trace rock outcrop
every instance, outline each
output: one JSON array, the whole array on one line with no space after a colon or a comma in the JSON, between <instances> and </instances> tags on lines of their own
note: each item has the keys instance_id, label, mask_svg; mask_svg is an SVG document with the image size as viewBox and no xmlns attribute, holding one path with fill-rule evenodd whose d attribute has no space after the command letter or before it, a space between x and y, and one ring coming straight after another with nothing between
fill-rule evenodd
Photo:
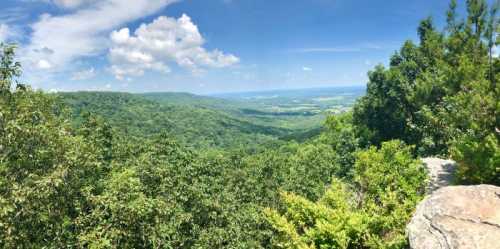
<instances>
[{"instance_id":1,"label":"rock outcrop","mask_svg":"<svg viewBox=\"0 0 500 249\"><path fill-rule=\"evenodd\" d=\"M424 199L418 206L416 212L407 228L410 245L412 249L500 249L500 187L489 185L478 185L474 186L452 186L440 188Z\"/></svg>"},{"instance_id":2,"label":"rock outcrop","mask_svg":"<svg viewBox=\"0 0 500 249\"><path fill-rule=\"evenodd\" d=\"M450 185L453 179L453 174L456 168L456 163L451 160L446 160L438 158L423 158L422 161L427 169L429 174L429 184L427 190L428 194L442 187Z\"/></svg>"}]
</instances>

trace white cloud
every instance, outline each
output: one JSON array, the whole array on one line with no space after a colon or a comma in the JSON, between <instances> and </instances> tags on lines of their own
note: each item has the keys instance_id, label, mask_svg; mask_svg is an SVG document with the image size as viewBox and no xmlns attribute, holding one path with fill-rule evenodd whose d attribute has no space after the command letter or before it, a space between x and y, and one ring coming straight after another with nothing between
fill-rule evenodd
<instances>
[{"instance_id":1,"label":"white cloud","mask_svg":"<svg viewBox=\"0 0 500 249\"><path fill-rule=\"evenodd\" d=\"M239 58L231 54L226 54L218 50L208 51L202 47L205 42L197 27L185 13L178 19L162 16L148 24L142 24L132 35L127 27L114 31L110 35L112 45L108 56L111 63L110 71L114 74L117 79L123 79L128 76L140 76L147 70L153 70L166 73L170 72L168 65L171 62L175 62L180 66L188 69L195 73L203 70L203 68L210 67L220 68L230 66L239 62Z\"/></svg>"},{"instance_id":2,"label":"white cloud","mask_svg":"<svg viewBox=\"0 0 500 249\"><path fill-rule=\"evenodd\" d=\"M116 0L103 0L99 1L87 0L53 0L53 2L63 7L72 8L81 7L69 13L55 16L48 14L41 15L38 21L31 26L33 32L29 43L22 52L22 56L26 61L25 65L32 66L41 69L51 69L51 71L62 71L69 63L73 62L77 59L88 56L93 56L102 53L107 47L108 43L106 34L111 30L123 24L154 13L177 0L136 0L132 1ZM46 53L46 51L52 51L52 53Z\"/></svg>"},{"instance_id":3,"label":"white cloud","mask_svg":"<svg viewBox=\"0 0 500 249\"><path fill-rule=\"evenodd\" d=\"M0 42L14 42L17 40L16 39L20 38L20 31L18 27L14 25L9 24L0 22Z\"/></svg>"},{"instance_id":4,"label":"white cloud","mask_svg":"<svg viewBox=\"0 0 500 249\"><path fill-rule=\"evenodd\" d=\"M53 0L52 2L58 6L65 8L72 9L79 7L85 4L88 4L96 2L96 0Z\"/></svg>"},{"instance_id":5,"label":"white cloud","mask_svg":"<svg viewBox=\"0 0 500 249\"><path fill-rule=\"evenodd\" d=\"M4 42L8 39L11 34L11 32L9 26L5 24L0 24L0 42Z\"/></svg>"},{"instance_id":6,"label":"white cloud","mask_svg":"<svg viewBox=\"0 0 500 249\"><path fill-rule=\"evenodd\" d=\"M38 60L36 64L36 68L41 69L48 69L52 68L52 64L46 60L42 59L40 60Z\"/></svg>"},{"instance_id":7,"label":"white cloud","mask_svg":"<svg viewBox=\"0 0 500 249\"><path fill-rule=\"evenodd\" d=\"M303 68L302 66L302 70L305 71L312 71L312 68L304 66Z\"/></svg>"},{"instance_id":8,"label":"white cloud","mask_svg":"<svg viewBox=\"0 0 500 249\"><path fill-rule=\"evenodd\" d=\"M77 81L90 79L96 76L96 73L94 68L93 67L89 69L76 72L75 72L71 78L71 80Z\"/></svg>"},{"instance_id":9,"label":"white cloud","mask_svg":"<svg viewBox=\"0 0 500 249\"><path fill-rule=\"evenodd\" d=\"M94 3L100 0L22 0L20 1L31 2L43 2L49 4L53 4L61 8L69 9L73 9L84 6L85 5Z\"/></svg>"}]
</instances>

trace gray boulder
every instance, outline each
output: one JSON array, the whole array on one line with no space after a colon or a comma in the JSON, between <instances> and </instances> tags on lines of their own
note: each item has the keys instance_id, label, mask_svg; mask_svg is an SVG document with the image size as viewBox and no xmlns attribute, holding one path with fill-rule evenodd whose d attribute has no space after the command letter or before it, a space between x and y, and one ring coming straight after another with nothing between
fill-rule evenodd
<instances>
[{"instance_id":1,"label":"gray boulder","mask_svg":"<svg viewBox=\"0 0 500 249\"><path fill-rule=\"evenodd\" d=\"M477 185L475 186L452 186L440 188L427 197L418 205L415 213L410 223L407 227L407 232L411 249L500 249L500 187L489 185Z\"/></svg>"}]
</instances>

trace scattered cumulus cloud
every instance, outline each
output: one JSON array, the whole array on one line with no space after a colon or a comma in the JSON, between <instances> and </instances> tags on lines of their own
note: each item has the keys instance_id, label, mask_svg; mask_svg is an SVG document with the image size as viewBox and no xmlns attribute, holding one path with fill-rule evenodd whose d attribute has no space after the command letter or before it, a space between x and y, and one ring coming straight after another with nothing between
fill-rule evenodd
<instances>
[{"instance_id":1,"label":"scattered cumulus cloud","mask_svg":"<svg viewBox=\"0 0 500 249\"><path fill-rule=\"evenodd\" d=\"M36 68L41 69L50 69L52 68L52 64L46 60L42 59L41 59L36 62Z\"/></svg>"},{"instance_id":2,"label":"scattered cumulus cloud","mask_svg":"<svg viewBox=\"0 0 500 249\"><path fill-rule=\"evenodd\" d=\"M44 14L39 17L38 21L31 25L32 32L29 44L22 49L21 54L25 61L25 65L32 66L36 69L55 71L63 71L67 65L80 58L98 55L107 49L107 35L109 31L123 24L154 13L177 0L137 0L133 1L113 0L103 0L99 1L89 0L52 0L53 3L66 8L78 8L70 12L59 15Z\"/></svg>"},{"instance_id":3,"label":"scattered cumulus cloud","mask_svg":"<svg viewBox=\"0 0 500 249\"><path fill-rule=\"evenodd\" d=\"M111 65L110 70L118 80L122 80L131 77L143 75L145 71L150 70L166 73L170 72L169 63L174 63L195 73L201 71L205 68L221 68L230 66L239 62L239 58L231 54L226 54L219 50L208 51L203 46L205 42L197 27L188 15L184 14L177 19L171 17L161 16L150 23L144 23L132 33L128 27L113 31L110 35L111 42L112 44L108 55Z\"/></svg>"},{"instance_id":4,"label":"scattered cumulus cloud","mask_svg":"<svg viewBox=\"0 0 500 249\"><path fill-rule=\"evenodd\" d=\"M42 70L47 70L52 68L53 67L52 63L45 59L46 58L50 58L50 57L54 52L55 51L46 47L42 47L44 48L37 49L33 49L33 53L35 53L39 55L40 56L37 60L32 62L32 66L37 69Z\"/></svg>"},{"instance_id":5,"label":"scattered cumulus cloud","mask_svg":"<svg viewBox=\"0 0 500 249\"><path fill-rule=\"evenodd\" d=\"M312 68L304 66L303 68L302 66L302 70L305 71L312 71Z\"/></svg>"},{"instance_id":6,"label":"scattered cumulus cloud","mask_svg":"<svg viewBox=\"0 0 500 249\"><path fill-rule=\"evenodd\" d=\"M90 69L79 71L74 73L72 77L71 76L71 80L76 81L78 81L90 79L96 76L96 72L94 68L92 66Z\"/></svg>"}]
</instances>

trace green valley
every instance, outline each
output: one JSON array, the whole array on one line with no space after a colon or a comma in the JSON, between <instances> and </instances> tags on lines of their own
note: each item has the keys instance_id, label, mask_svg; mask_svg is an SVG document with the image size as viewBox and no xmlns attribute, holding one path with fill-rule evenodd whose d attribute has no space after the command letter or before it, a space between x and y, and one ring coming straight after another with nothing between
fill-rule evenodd
<instances>
[{"instance_id":1,"label":"green valley","mask_svg":"<svg viewBox=\"0 0 500 249\"><path fill-rule=\"evenodd\" d=\"M79 126L83 121L83 116L87 114L93 114L101 117L118 131L124 134L133 136L150 137L164 132L174 137L183 144L197 148L205 148L216 147L220 148L251 147L268 143L275 143L282 139L288 140L296 138L300 139L303 134L317 135L327 115L333 110L339 113L347 111L358 97L362 95L364 87L353 87L348 89L334 88L319 92L314 89L308 89L296 90L292 96L286 90L283 97L276 97L271 101L260 102L253 99L230 95L217 97L202 96L185 93L153 93L137 94L106 92L90 92L60 93L56 95L71 108L75 127ZM316 99L336 99L329 103ZM275 110L274 106L280 106L281 110ZM267 92L274 95L280 91ZM247 93L248 97L254 93ZM307 109L303 109L305 104Z\"/></svg>"}]
</instances>

